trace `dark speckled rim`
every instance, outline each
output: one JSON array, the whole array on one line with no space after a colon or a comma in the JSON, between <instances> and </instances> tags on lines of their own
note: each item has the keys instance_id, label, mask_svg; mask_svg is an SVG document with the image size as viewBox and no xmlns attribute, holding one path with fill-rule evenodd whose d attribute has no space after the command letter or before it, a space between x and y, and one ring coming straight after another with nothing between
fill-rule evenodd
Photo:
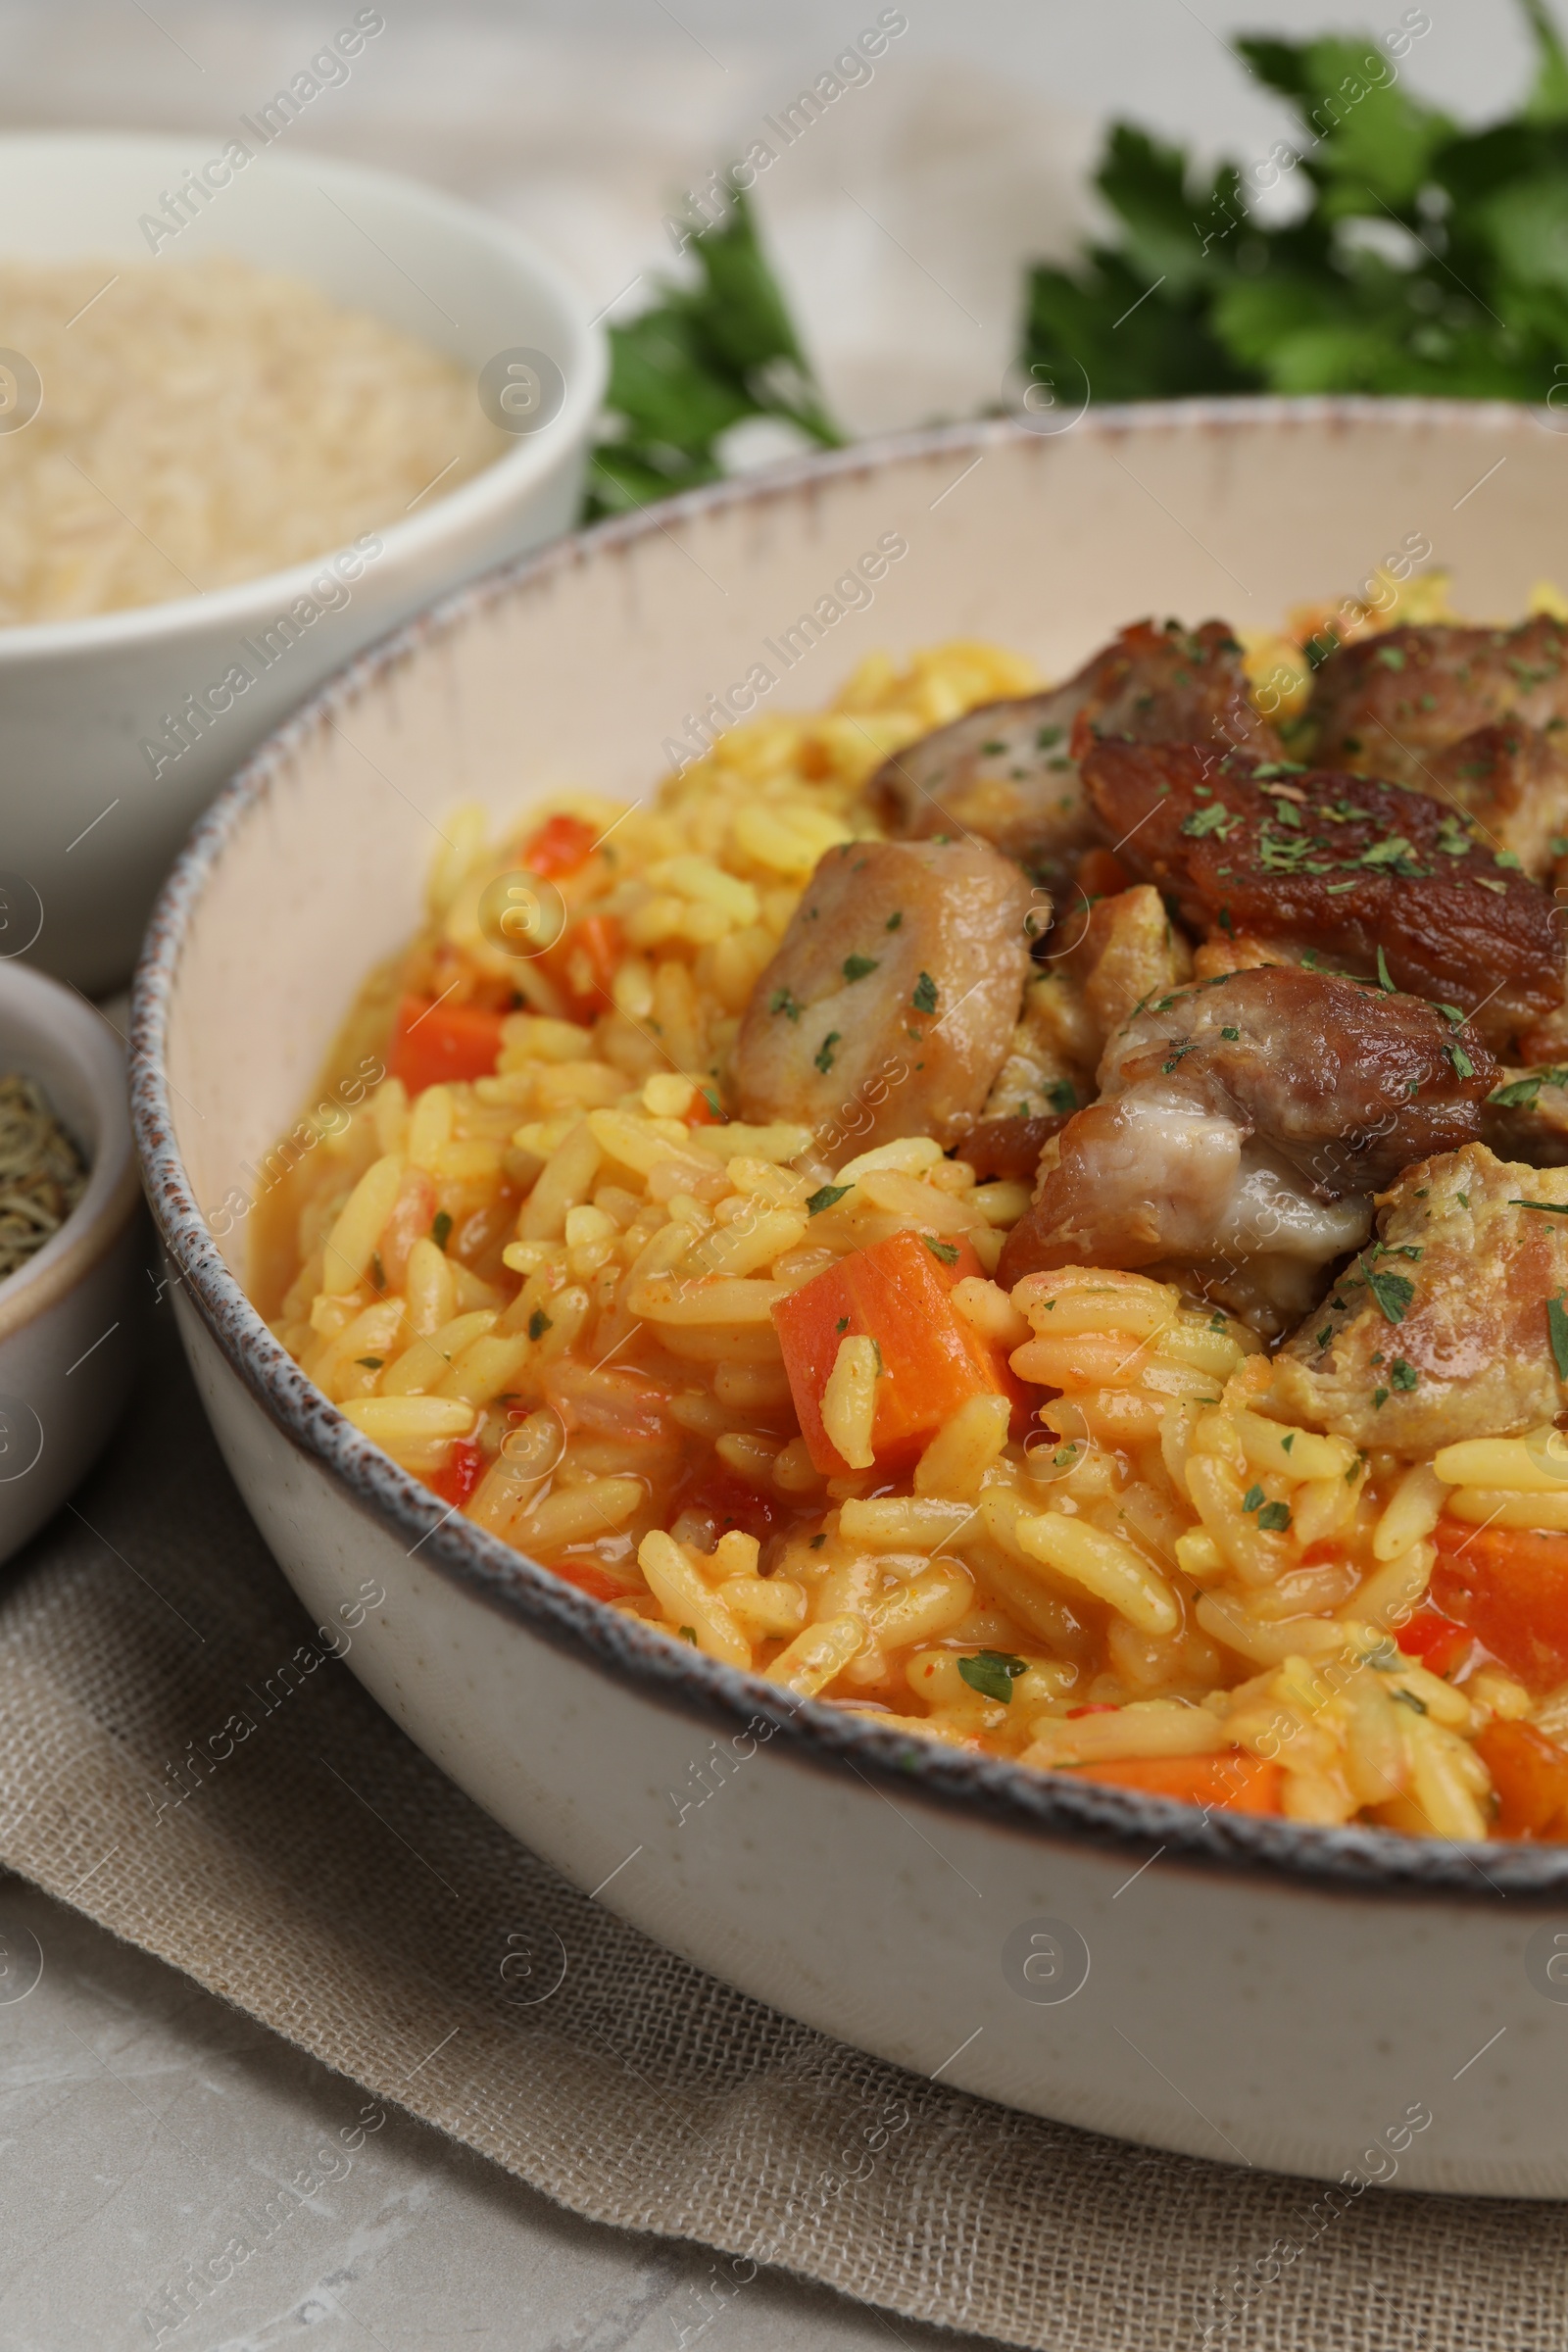
<instances>
[{"instance_id":1,"label":"dark speckled rim","mask_svg":"<svg viewBox=\"0 0 1568 2352\"><path fill-rule=\"evenodd\" d=\"M356 659L253 754L195 827L160 894L134 979L129 1080L135 1140L155 1219L196 1309L251 1396L294 1446L319 1462L353 1500L462 1592L660 1704L729 1732L763 1717L788 1755L836 1775L848 1770L881 1790L902 1788L1019 1834L1138 1854L1158 1843L1168 1860L1329 1890L1492 1903L1503 1896L1568 1902L1568 1847L1456 1844L1359 1827L1330 1828L1200 1809L913 1740L817 1701L793 1702L774 1686L717 1663L595 1601L458 1515L361 1435L302 1373L253 1309L210 1237L176 1146L164 1051L190 920L215 870L269 795L280 768L377 683L481 612L584 564L608 564L653 532L721 508L792 505L821 483L873 473L901 462L983 452L1031 437L1002 420L886 439L686 495L644 514L600 524L459 590ZM1539 428L1537 412L1509 405L1408 401L1232 399L1093 410L1075 429L1098 440L1175 432L1206 437L1260 427L1460 427L1484 437Z\"/></svg>"}]
</instances>

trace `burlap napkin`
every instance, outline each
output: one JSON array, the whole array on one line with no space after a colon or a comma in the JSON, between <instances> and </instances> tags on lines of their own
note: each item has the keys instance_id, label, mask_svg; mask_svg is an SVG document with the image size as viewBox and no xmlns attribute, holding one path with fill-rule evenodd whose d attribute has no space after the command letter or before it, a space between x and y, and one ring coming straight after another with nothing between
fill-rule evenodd
<instances>
[{"instance_id":1,"label":"burlap napkin","mask_svg":"<svg viewBox=\"0 0 1568 2352\"><path fill-rule=\"evenodd\" d=\"M1194 2345L1525 2352L1568 2342L1568 2278L1559 2207L1368 2193L1326 2224L1312 2184L1154 2154L1010 2113L860 2056L761 2007L648 1942L517 1845L440 1776L335 1661L284 1690L277 1671L309 1630L220 1465L178 1353L165 1303L133 1412L89 1485L0 1582L0 1860L140 1947L160 1955L368 2088L465 2141L581 2215L719 2249L710 2318L730 2311L733 2343L758 2265L776 2264L894 2311L1052 2352ZM193 1758L238 1709L258 1726L220 1764Z\"/></svg>"}]
</instances>

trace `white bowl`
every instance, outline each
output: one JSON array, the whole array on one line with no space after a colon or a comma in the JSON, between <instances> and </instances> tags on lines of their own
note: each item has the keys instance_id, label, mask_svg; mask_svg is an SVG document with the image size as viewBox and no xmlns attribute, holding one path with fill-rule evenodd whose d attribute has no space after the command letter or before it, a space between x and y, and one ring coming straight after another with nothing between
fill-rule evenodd
<instances>
[{"instance_id":1,"label":"white bowl","mask_svg":"<svg viewBox=\"0 0 1568 2352\"><path fill-rule=\"evenodd\" d=\"M143 1269L147 1253L125 1098L125 1064L119 1041L104 1020L70 990L15 961L0 961L0 1075L18 1071L36 1079L89 1165L88 1183L73 1213L41 1249L0 1285L0 1562L8 1558L41 1526L80 1480L109 1435L127 1397L150 1292Z\"/></svg>"},{"instance_id":2,"label":"white bowl","mask_svg":"<svg viewBox=\"0 0 1568 2352\"><path fill-rule=\"evenodd\" d=\"M538 430L520 434L494 465L379 531L381 554L338 568L350 598L309 624L268 669L243 652L322 576L326 557L205 594L76 621L0 629L0 863L17 908L8 949L34 935L33 960L96 995L126 978L158 885L193 817L256 743L361 647L463 579L553 538L571 523L607 368L604 338L571 284L506 227L472 208L406 179L312 156L261 151L159 253L167 266L221 251L299 276L453 355L476 371L503 351L539 349L555 360L565 384L560 412ZM54 133L0 137L0 249L33 261L89 257L147 264L152 257L140 222L188 171L222 153L226 139ZM155 777L142 742L168 740L163 717L218 682L239 662L255 683Z\"/></svg>"},{"instance_id":3,"label":"white bowl","mask_svg":"<svg viewBox=\"0 0 1568 2352\"><path fill-rule=\"evenodd\" d=\"M200 825L161 900L139 975L133 1033L133 1115L156 1216L183 1281L176 1298L194 1372L225 1455L284 1572L321 1622L371 1579L387 1597L368 1612L349 1664L410 1734L500 1822L651 1935L777 2007L882 2056L1022 2108L1197 2155L1337 2178L1349 2166L1418 2188L1558 2196L1568 2191L1567 1848L1449 1844L1196 1810L900 1737L722 1667L592 1601L472 1527L359 1436L275 1344L242 1294L247 1174L294 1117L360 980L414 925L434 817L471 796L502 817L567 780L618 795L645 792L662 767L661 746L891 531L908 545L875 590L879 610L835 620L777 690L780 703L818 706L866 651L971 633L1019 645L1058 676L1141 612L1272 622L1293 603L1352 590L1411 533L1427 534L1472 611L1516 613L1568 526L1568 452L1532 413L1498 407L1353 402L1223 402L1092 414L1059 437L986 425L841 455L758 483L722 487L593 533L468 591L353 667L250 764Z\"/></svg>"}]
</instances>

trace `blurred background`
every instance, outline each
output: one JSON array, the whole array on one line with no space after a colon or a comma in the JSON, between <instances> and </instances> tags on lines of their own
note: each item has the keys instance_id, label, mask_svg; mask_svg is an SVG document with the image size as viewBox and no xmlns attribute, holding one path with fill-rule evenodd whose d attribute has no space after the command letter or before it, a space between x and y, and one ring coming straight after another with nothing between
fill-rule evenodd
<instances>
[{"instance_id":1,"label":"blurred background","mask_svg":"<svg viewBox=\"0 0 1568 2352\"><path fill-rule=\"evenodd\" d=\"M1509 0L1439 0L1414 13L1386 0L1257 0L1244 8L1164 0L912 0L899 11L833 0L385 0L386 32L367 45L346 84L323 91L289 130L290 145L388 165L458 190L507 216L568 267L613 322L648 306L655 276L675 265L670 207L734 159L864 30L901 20L874 66L780 155L753 191L760 225L830 410L850 433L908 425L996 403L1019 337L1026 262L1068 257L1097 215L1086 181L1107 121L1118 116L1191 147L1197 162L1262 157L1292 129L1291 112L1231 46L1240 35L1392 34L1412 14L1428 21L1398 70L1408 88L1469 126L1514 111L1531 79L1534 52L1525 12ZM190 132L193 164L237 115L264 103L356 9L324 0L11 0L0 8L0 115L8 127L117 125Z\"/></svg>"}]
</instances>

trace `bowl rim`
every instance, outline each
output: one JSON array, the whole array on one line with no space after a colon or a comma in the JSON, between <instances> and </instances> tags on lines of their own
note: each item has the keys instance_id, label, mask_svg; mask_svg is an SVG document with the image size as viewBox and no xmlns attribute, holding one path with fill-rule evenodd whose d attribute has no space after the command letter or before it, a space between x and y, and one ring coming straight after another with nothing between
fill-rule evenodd
<instances>
[{"instance_id":1,"label":"bowl rim","mask_svg":"<svg viewBox=\"0 0 1568 2352\"><path fill-rule=\"evenodd\" d=\"M1176 1865L1347 1896L1489 1903L1506 1895L1531 1906L1568 1900L1568 1848L1414 1838L1379 1828L1217 1812L952 1748L891 1730L819 1699L798 1700L755 1675L722 1665L592 1599L457 1513L358 1432L281 1348L221 1258L197 1202L176 1145L164 1050L185 939L208 879L295 755L414 656L499 605L583 565L603 564L672 525L732 510L808 502L821 484L946 455L977 457L1040 437L1007 418L884 436L705 487L568 536L463 586L357 656L258 747L196 823L154 906L133 986L130 1045L131 1118L152 1211L185 1297L255 1405L361 1509L415 1549L450 1584L645 1699L740 1737L781 1741L790 1760L837 1776L846 1768L887 1802L900 1788L951 1812L1050 1844L1093 1845L1130 1856L1153 1846ZM1245 396L1091 408L1074 428L1100 438L1311 425L1455 426L1477 433L1543 425L1546 413L1508 403L1333 397Z\"/></svg>"},{"instance_id":2,"label":"bowl rim","mask_svg":"<svg viewBox=\"0 0 1568 2352\"><path fill-rule=\"evenodd\" d=\"M562 409L541 431L514 438L514 444L416 515L371 528L383 544L377 564L417 565L462 531L532 489L558 464L564 449L586 441L609 379L609 340L570 275L501 218L414 176L337 157L287 154L267 159L270 173L412 195L436 219L534 282L568 322L575 346L562 371L566 387ZM0 628L0 667L132 649L194 629L204 633L246 628L271 609L309 593L311 580L356 541L325 547L309 559L212 589L73 619L30 622ZM218 132L175 134L67 129L0 132L0 157L27 147L63 155L73 146L104 152L185 154L206 136L222 145Z\"/></svg>"},{"instance_id":3,"label":"bowl rim","mask_svg":"<svg viewBox=\"0 0 1568 2352\"><path fill-rule=\"evenodd\" d=\"M112 1027L96 1008L35 966L8 958L0 961L0 1069L5 1066L13 1002L30 1000L38 1027L47 1031L95 1105L100 1129L81 1198L59 1228L36 1252L0 1283L0 1346L37 1321L90 1274L110 1250L136 1207L140 1189L122 1061Z\"/></svg>"}]
</instances>

